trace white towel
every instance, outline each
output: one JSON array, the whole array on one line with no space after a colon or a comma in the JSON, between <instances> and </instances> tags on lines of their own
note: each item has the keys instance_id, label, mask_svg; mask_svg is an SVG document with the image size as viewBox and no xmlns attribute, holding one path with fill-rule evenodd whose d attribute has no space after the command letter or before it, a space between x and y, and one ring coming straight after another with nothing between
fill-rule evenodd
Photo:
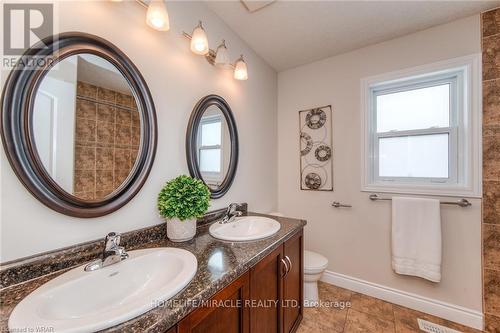
<instances>
[{"instance_id":1,"label":"white towel","mask_svg":"<svg viewBox=\"0 0 500 333\"><path fill-rule=\"evenodd\" d=\"M417 276L435 282L440 282L441 278L442 247L440 209L440 200L420 198L392 197L392 266L395 272L400 274Z\"/></svg>"}]
</instances>

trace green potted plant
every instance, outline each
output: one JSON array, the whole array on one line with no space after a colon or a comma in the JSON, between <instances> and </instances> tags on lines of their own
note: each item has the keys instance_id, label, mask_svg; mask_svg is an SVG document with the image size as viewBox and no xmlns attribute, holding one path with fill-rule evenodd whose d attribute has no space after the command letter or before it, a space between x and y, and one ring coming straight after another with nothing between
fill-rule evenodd
<instances>
[{"instance_id":1,"label":"green potted plant","mask_svg":"<svg viewBox=\"0 0 500 333\"><path fill-rule=\"evenodd\" d=\"M193 238L196 232L196 220L204 215L207 211L209 207L210 193L209 188L200 180L184 175L182 175L167 182L160 192L158 196L157 204L160 215L167 219L167 235L169 239L175 242L180 242L189 240Z\"/></svg>"}]
</instances>

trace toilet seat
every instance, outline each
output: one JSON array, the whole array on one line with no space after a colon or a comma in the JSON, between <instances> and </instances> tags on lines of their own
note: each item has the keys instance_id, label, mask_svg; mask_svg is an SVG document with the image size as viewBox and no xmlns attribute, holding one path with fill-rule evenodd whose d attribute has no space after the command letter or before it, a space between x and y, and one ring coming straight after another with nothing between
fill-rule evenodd
<instances>
[{"instance_id":1,"label":"toilet seat","mask_svg":"<svg viewBox=\"0 0 500 333\"><path fill-rule=\"evenodd\" d=\"M328 264L328 259L323 256L317 253L310 251L305 250L304 253L304 273L307 274L317 274L323 272L326 268Z\"/></svg>"}]
</instances>

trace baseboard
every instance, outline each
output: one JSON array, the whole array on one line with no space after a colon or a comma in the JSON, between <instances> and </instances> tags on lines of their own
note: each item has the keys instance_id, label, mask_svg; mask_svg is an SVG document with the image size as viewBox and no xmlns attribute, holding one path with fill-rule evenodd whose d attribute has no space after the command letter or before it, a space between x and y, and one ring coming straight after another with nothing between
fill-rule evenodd
<instances>
[{"instance_id":1,"label":"baseboard","mask_svg":"<svg viewBox=\"0 0 500 333\"><path fill-rule=\"evenodd\" d=\"M476 329L483 330L483 313L459 306L432 299L373 283L360 279L326 270L321 279L321 281L337 286L374 297L396 304L419 311L423 312L471 327Z\"/></svg>"}]
</instances>

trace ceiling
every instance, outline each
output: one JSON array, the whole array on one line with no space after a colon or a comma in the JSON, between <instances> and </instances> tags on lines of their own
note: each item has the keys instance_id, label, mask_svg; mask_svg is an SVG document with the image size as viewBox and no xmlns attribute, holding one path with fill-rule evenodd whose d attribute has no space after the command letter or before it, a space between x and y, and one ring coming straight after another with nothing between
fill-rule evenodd
<instances>
[{"instance_id":1,"label":"ceiling","mask_svg":"<svg viewBox=\"0 0 500 333\"><path fill-rule=\"evenodd\" d=\"M90 54L81 54L78 56L77 75L77 79L100 87L120 92L126 94L131 95L132 93L128 84L125 78L115 66L103 58Z\"/></svg>"},{"instance_id":2,"label":"ceiling","mask_svg":"<svg viewBox=\"0 0 500 333\"><path fill-rule=\"evenodd\" d=\"M485 10L500 6L500 0L489 1L346 1L277 1L251 13L240 1L206 1L207 6L213 11L277 71L281 71L315 61L404 35L475 14Z\"/></svg>"}]
</instances>

